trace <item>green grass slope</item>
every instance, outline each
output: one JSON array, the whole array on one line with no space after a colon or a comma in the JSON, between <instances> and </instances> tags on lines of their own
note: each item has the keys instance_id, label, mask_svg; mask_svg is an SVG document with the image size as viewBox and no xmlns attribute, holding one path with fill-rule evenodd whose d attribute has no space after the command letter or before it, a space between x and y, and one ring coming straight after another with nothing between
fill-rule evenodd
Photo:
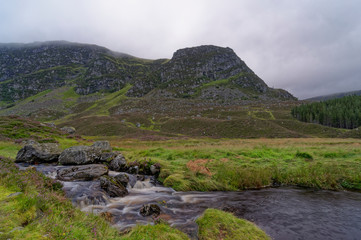
<instances>
[{"instance_id":1,"label":"green grass slope","mask_svg":"<svg viewBox=\"0 0 361 240\"><path fill-rule=\"evenodd\" d=\"M0 115L18 115L41 121L54 122L60 126L72 126L77 129L79 134L91 136L121 136L125 138L146 138L150 139L189 137L236 138L284 138L317 137L360 138L361 132L356 129L349 130L345 129L338 129L311 123L301 122L291 116L291 109L303 103L298 101L256 100L242 100L226 101L222 100L159 98L148 97L138 98L127 97L126 94L133 85L127 84L121 90L111 93L100 92L84 96L79 95L75 92L73 87L64 87L53 90L48 90L18 102L14 106L0 110ZM228 84L224 80L210 83L208 85Z\"/></svg>"}]
</instances>

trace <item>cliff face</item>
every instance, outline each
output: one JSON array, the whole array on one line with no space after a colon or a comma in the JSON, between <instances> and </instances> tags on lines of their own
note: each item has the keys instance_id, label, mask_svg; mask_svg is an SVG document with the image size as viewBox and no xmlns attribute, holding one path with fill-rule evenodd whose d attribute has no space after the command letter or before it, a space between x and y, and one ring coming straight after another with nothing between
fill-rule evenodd
<instances>
[{"instance_id":1,"label":"cliff face","mask_svg":"<svg viewBox=\"0 0 361 240\"><path fill-rule=\"evenodd\" d=\"M122 89L127 83L133 85L126 95L136 97L141 97L147 94L156 97L161 96L191 98L229 99L238 99L242 97L258 96L265 97L289 99L294 97L285 91L271 89L234 53L232 49L213 46L202 46L177 50L171 59L150 60L142 59L119 53L113 52L105 48L93 45L80 44L64 42L47 42L45 43L23 44L0 44L0 101L11 102L31 96L48 89L54 89L68 85L74 86L78 94L85 95L101 91L112 92Z\"/></svg>"},{"instance_id":2,"label":"cliff face","mask_svg":"<svg viewBox=\"0 0 361 240\"><path fill-rule=\"evenodd\" d=\"M232 49L213 46L199 46L201 47L187 48L176 51L170 61L162 67L161 74L162 85L159 87L163 89L172 89L178 97L185 96L206 96L213 97L209 92L216 92L212 95L217 95L222 94L223 89L228 88L248 89L258 93L265 93L268 89L267 85L259 78L255 75L251 69L236 55Z\"/></svg>"}]
</instances>

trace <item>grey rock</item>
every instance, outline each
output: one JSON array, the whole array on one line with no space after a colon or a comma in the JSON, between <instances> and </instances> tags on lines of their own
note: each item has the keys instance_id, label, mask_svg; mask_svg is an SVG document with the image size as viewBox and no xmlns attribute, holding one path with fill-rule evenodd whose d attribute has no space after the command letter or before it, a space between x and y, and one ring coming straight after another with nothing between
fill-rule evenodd
<instances>
[{"instance_id":1,"label":"grey rock","mask_svg":"<svg viewBox=\"0 0 361 240\"><path fill-rule=\"evenodd\" d=\"M115 176L114 177L117 182L121 184L125 187L127 187L127 186L129 182L129 177L126 173L123 173L119 174Z\"/></svg>"},{"instance_id":2,"label":"grey rock","mask_svg":"<svg viewBox=\"0 0 361 240\"><path fill-rule=\"evenodd\" d=\"M64 150L60 155L59 158L59 163L65 165L74 165L89 164L93 163L98 159L100 158L101 154L100 149L87 146L74 146Z\"/></svg>"},{"instance_id":3,"label":"grey rock","mask_svg":"<svg viewBox=\"0 0 361 240\"><path fill-rule=\"evenodd\" d=\"M155 204L146 204L142 206L140 210L140 213L143 217L150 216L156 217L160 215L161 210L159 206Z\"/></svg>"},{"instance_id":4,"label":"grey rock","mask_svg":"<svg viewBox=\"0 0 361 240\"><path fill-rule=\"evenodd\" d=\"M99 162L105 163L110 162L115 159L118 155L117 153L113 152L105 152L101 153L99 160Z\"/></svg>"},{"instance_id":5,"label":"grey rock","mask_svg":"<svg viewBox=\"0 0 361 240\"><path fill-rule=\"evenodd\" d=\"M153 176L154 175L159 175L160 171L160 167L159 164L154 164L150 166L150 170Z\"/></svg>"},{"instance_id":6,"label":"grey rock","mask_svg":"<svg viewBox=\"0 0 361 240\"><path fill-rule=\"evenodd\" d=\"M105 165L97 164L88 164L90 165L74 166L68 167L60 169L57 172L57 177L59 180L66 181L88 181L96 179L108 173L108 169Z\"/></svg>"},{"instance_id":7,"label":"grey rock","mask_svg":"<svg viewBox=\"0 0 361 240\"><path fill-rule=\"evenodd\" d=\"M33 164L34 163L39 163L56 162L58 159L61 151L56 143L44 143L40 144L34 141L32 142L27 142L31 144L29 145L25 145L22 149L21 148L17 154L15 162L19 163L20 162L24 162Z\"/></svg>"},{"instance_id":8,"label":"grey rock","mask_svg":"<svg viewBox=\"0 0 361 240\"><path fill-rule=\"evenodd\" d=\"M105 190L109 195L111 197L122 197L128 194L128 192L126 188L121 184L117 182L117 181L114 177L108 176L103 176L98 180L100 180L100 184L101 188Z\"/></svg>"},{"instance_id":9,"label":"grey rock","mask_svg":"<svg viewBox=\"0 0 361 240\"><path fill-rule=\"evenodd\" d=\"M127 174L129 178L129 184L131 188L132 186L132 189L135 185L137 181L137 177L136 176L131 174Z\"/></svg>"},{"instance_id":10,"label":"grey rock","mask_svg":"<svg viewBox=\"0 0 361 240\"><path fill-rule=\"evenodd\" d=\"M110 162L109 167L111 170L118 171L126 171L127 169L127 163L123 155L121 154L119 154L115 159Z\"/></svg>"},{"instance_id":11,"label":"grey rock","mask_svg":"<svg viewBox=\"0 0 361 240\"><path fill-rule=\"evenodd\" d=\"M92 146L93 148L97 148L101 150L103 152L108 152L112 151L112 149L109 142L107 141L96 141Z\"/></svg>"},{"instance_id":12,"label":"grey rock","mask_svg":"<svg viewBox=\"0 0 361 240\"><path fill-rule=\"evenodd\" d=\"M73 127L67 126L60 128L60 130L69 134L74 134L76 131L77 130Z\"/></svg>"}]
</instances>

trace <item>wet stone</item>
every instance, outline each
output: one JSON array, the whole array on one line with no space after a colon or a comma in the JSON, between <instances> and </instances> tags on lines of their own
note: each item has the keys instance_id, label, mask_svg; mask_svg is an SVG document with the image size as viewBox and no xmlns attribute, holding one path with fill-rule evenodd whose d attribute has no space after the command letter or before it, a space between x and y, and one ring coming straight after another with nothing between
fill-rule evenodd
<instances>
[{"instance_id":1,"label":"wet stone","mask_svg":"<svg viewBox=\"0 0 361 240\"><path fill-rule=\"evenodd\" d=\"M127 174L123 173L122 173L120 174L119 174L115 176L114 177L116 181L125 187L127 187L129 180L129 176Z\"/></svg>"},{"instance_id":2,"label":"wet stone","mask_svg":"<svg viewBox=\"0 0 361 240\"><path fill-rule=\"evenodd\" d=\"M93 180L102 176L108 173L108 169L106 166L99 164L88 164L90 165L85 165L68 167L60 169L57 172L57 177L59 180L66 181L88 181Z\"/></svg>"},{"instance_id":3,"label":"wet stone","mask_svg":"<svg viewBox=\"0 0 361 240\"><path fill-rule=\"evenodd\" d=\"M126 188L121 184L113 177L109 176L103 176L98 180L100 180L100 184L101 188L105 190L109 195L111 197L122 197L128 194L128 192Z\"/></svg>"},{"instance_id":4,"label":"wet stone","mask_svg":"<svg viewBox=\"0 0 361 240\"><path fill-rule=\"evenodd\" d=\"M161 210L159 206L155 204L145 204L145 206L144 204L140 210L140 213L143 217L150 216L156 217L160 215Z\"/></svg>"}]
</instances>

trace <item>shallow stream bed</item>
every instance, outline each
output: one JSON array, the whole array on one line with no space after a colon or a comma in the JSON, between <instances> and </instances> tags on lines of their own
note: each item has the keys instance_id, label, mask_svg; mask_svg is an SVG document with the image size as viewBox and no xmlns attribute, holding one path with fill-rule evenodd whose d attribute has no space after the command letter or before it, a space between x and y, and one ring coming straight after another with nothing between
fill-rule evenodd
<instances>
[{"instance_id":1,"label":"shallow stream bed","mask_svg":"<svg viewBox=\"0 0 361 240\"><path fill-rule=\"evenodd\" d=\"M197 226L194 220L201 215L206 208L216 208L233 212L237 216L251 221L256 224L275 240L304 239L310 240L343 239L361 239L361 193L351 192L318 191L314 190L288 187L273 188L258 190L251 190L240 192L177 192L170 188L152 184L149 180L137 181L135 177L131 176L134 182L133 186L128 185L129 195L122 198L109 198L105 192L101 189L98 181L78 182L63 182L66 195L72 200L73 204L83 210L96 213L107 212L112 216L112 221L115 226L122 230L138 224L145 224L154 222L151 217L140 216L139 211L143 204L154 203L160 206L162 213L160 217L166 220L173 226L187 233L191 238L195 239L197 235ZM56 170L62 166L37 165L36 168L52 178L56 177ZM117 172L110 172L109 175L115 175Z\"/></svg>"}]
</instances>

